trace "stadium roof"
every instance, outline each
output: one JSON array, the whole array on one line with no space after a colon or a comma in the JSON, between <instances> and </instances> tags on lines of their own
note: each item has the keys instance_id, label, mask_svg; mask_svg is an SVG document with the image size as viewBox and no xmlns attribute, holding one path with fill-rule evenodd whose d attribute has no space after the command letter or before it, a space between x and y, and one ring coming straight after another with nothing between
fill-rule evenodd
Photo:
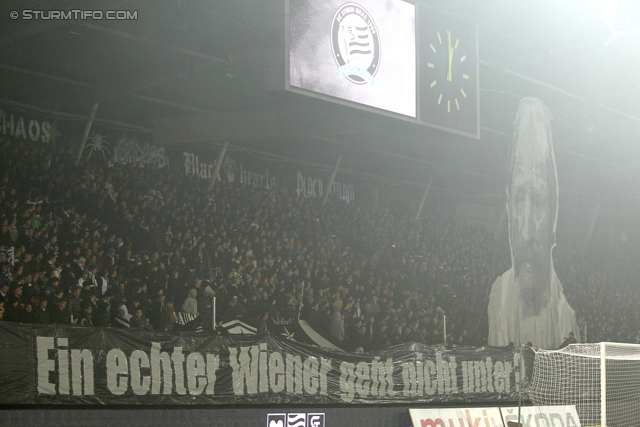
<instances>
[{"instance_id":1,"label":"stadium roof","mask_svg":"<svg viewBox=\"0 0 640 427\"><path fill-rule=\"evenodd\" d=\"M344 155L343 165L386 181L418 188L426 184L432 167L438 172L433 185L469 199L502 202L506 178L508 147L519 100L529 95L543 99L554 115L554 136L561 187L573 208L591 210L600 204L619 214L636 216L640 208L640 31L633 28L615 36L605 21L584 0L416 0L424 11L437 10L465 25L478 25L480 57L481 139L476 140L314 99L266 92L263 85L264 53L274 38L263 19L270 4L267 0L159 0L151 2L118 0L94 2L66 0L7 0L0 3L0 98L0 102L69 113L86 118L94 100L101 101L96 117L124 128L151 130L155 121L170 117L286 107L302 110L309 118L305 125L314 130L314 118L334 113L376 123L369 132L326 132L282 139L234 141L234 145L321 164L331 167L339 153ZM122 21L10 19L10 11L38 10L137 10L137 20Z\"/></svg>"}]
</instances>

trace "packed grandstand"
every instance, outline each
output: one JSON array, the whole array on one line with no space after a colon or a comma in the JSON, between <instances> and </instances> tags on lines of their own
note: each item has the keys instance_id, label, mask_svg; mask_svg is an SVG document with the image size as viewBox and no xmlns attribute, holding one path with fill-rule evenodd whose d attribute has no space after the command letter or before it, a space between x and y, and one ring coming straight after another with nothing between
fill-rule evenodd
<instances>
[{"instance_id":1,"label":"packed grandstand","mask_svg":"<svg viewBox=\"0 0 640 427\"><path fill-rule=\"evenodd\" d=\"M509 244L482 227L430 210L414 222L413 213L402 207L365 209L357 204L334 200L323 206L319 198L304 198L292 188L251 186L219 181L208 191L209 180L191 181L180 168L158 168L85 159L76 166L75 157L63 144L42 146L2 139L0 146L0 257L0 320L12 322L175 331L194 326L179 319L199 319L197 326L211 333L226 333L222 325L236 319L256 328L258 333L269 334L275 323L303 319L329 341L346 350L372 351L403 343L483 346L487 340L487 304L493 280L510 266ZM561 234L554 254L556 269L587 341L639 342L640 336L637 285L639 277L633 243L619 238L577 252L569 247L570 236ZM214 308L218 326L213 327Z\"/></svg>"}]
</instances>

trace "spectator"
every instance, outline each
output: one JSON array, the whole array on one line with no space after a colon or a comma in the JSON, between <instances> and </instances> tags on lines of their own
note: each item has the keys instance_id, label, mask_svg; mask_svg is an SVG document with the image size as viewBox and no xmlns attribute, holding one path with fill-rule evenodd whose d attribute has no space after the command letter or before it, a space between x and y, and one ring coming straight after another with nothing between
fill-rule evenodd
<instances>
[{"instance_id":1,"label":"spectator","mask_svg":"<svg viewBox=\"0 0 640 427\"><path fill-rule=\"evenodd\" d=\"M374 350L378 350L382 349L388 345L388 338L386 330L387 330L387 323L382 323L378 326L377 331L374 332L372 340L371 347Z\"/></svg>"},{"instance_id":2,"label":"spectator","mask_svg":"<svg viewBox=\"0 0 640 427\"><path fill-rule=\"evenodd\" d=\"M161 330L168 331L168 332L172 331L177 320L173 303L172 302L168 302L164 305L160 324Z\"/></svg>"},{"instance_id":3,"label":"spectator","mask_svg":"<svg viewBox=\"0 0 640 427\"><path fill-rule=\"evenodd\" d=\"M71 314L67 308L67 301L65 298L55 301L58 303L52 305L50 313L50 320L52 324L72 325ZM77 317L76 320L77 323Z\"/></svg>"},{"instance_id":4,"label":"spectator","mask_svg":"<svg viewBox=\"0 0 640 427\"><path fill-rule=\"evenodd\" d=\"M334 340L338 343L340 343L345 340L345 333L344 320L345 316L338 310L336 309L331 316L330 333Z\"/></svg>"},{"instance_id":5,"label":"spectator","mask_svg":"<svg viewBox=\"0 0 640 427\"><path fill-rule=\"evenodd\" d=\"M228 330L223 325L223 319L219 316L216 320L216 324L215 331L217 335L226 336L230 335L229 334Z\"/></svg>"},{"instance_id":6,"label":"spectator","mask_svg":"<svg viewBox=\"0 0 640 427\"><path fill-rule=\"evenodd\" d=\"M559 349L562 349L572 344L578 343L577 342L574 332L570 332L568 336L568 338L567 336L561 345L560 345Z\"/></svg>"},{"instance_id":7,"label":"spectator","mask_svg":"<svg viewBox=\"0 0 640 427\"><path fill-rule=\"evenodd\" d=\"M365 325L361 325L358 329L356 338L355 343L356 351L364 352L368 352L371 348L370 347L370 343L369 338L367 334L367 329Z\"/></svg>"},{"instance_id":8,"label":"spectator","mask_svg":"<svg viewBox=\"0 0 640 427\"><path fill-rule=\"evenodd\" d=\"M237 296L233 295L230 299L228 304L226 308L222 314L226 321L237 320L242 320L245 314L245 311L242 305L239 301ZM263 313L267 309L266 305L261 312ZM257 310L260 307L256 307Z\"/></svg>"},{"instance_id":9,"label":"spectator","mask_svg":"<svg viewBox=\"0 0 640 427\"><path fill-rule=\"evenodd\" d=\"M198 314L198 303L196 297L197 297L197 293L196 289L190 289L188 296L184 301L182 305L182 312L191 314L196 315Z\"/></svg>"},{"instance_id":10,"label":"spectator","mask_svg":"<svg viewBox=\"0 0 640 427\"><path fill-rule=\"evenodd\" d=\"M130 328L138 328L148 330L153 330L152 326L151 326L149 321L144 314L142 308L138 307L135 311L133 317L130 318Z\"/></svg>"},{"instance_id":11,"label":"spectator","mask_svg":"<svg viewBox=\"0 0 640 427\"><path fill-rule=\"evenodd\" d=\"M0 302L4 303L8 298L8 291L9 287L8 282L6 283L1 283L0 286ZM3 266L3 267L6 271L7 267L8 266L4 265Z\"/></svg>"},{"instance_id":12,"label":"spectator","mask_svg":"<svg viewBox=\"0 0 640 427\"><path fill-rule=\"evenodd\" d=\"M29 324L34 324L39 323L39 319L40 320L37 316L37 312L33 310L33 304L31 303L27 303L24 307L23 311L20 318L20 323Z\"/></svg>"},{"instance_id":13,"label":"spectator","mask_svg":"<svg viewBox=\"0 0 640 427\"><path fill-rule=\"evenodd\" d=\"M92 304L86 304L78 322L80 326L87 326L91 327L94 326L93 317L93 312L94 308Z\"/></svg>"},{"instance_id":14,"label":"spectator","mask_svg":"<svg viewBox=\"0 0 640 427\"><path fill-rule=\"evenodd\" d=\"M123 281L119 281L116 290L114 290L112 296L112 300L115 305L119 307L121 304L125 304L127 302L126 293L126 283Z\"/></svg>"},{"instance_id":15,"label":"spectator","mask_svg":"<svg viewBox=\"0 0 640 427\"><path fill-rule=\"evenodd\" d=\"M166 303L166 298L163 292L161 291L151 305L149 315L149 320L154 329L161 330L165 330L165 327L163 325L163 319L164 307Z\"/></svg>"},{"instance_id":16,"label":"spectator","mask_svg":"<svg viewBox=\"0 0 640 427\"><path fill-rule=\"evenodd\" d=\"M125 304L121 304L118 310L118 313L115 319L116 324L114 324L118 327L123 328L129 328L131 327L130 323L132 316L133 315L129 314L128 310Z\"/></svg>"},{"instance_id":17,"label":"spectator","mask_svg":"<svg viewBox=\"0 0 640 427\"><path fill-rule=\"evenodd\" d=\"M47 308L48 302L46 299L43 299L39 302L35 317L35 322L42 325L50 325L50 319L49 312Z\"/></svg>"},{"instance_id":18,"label":"spectator","mask_svg":"<svg viewBox=\"0 0 640 427\"><path fill-rule=\"evenodd\" d=\"M24 282L22 286L22 290L25 301L33 301L34 298L39 298L40 293L40 289L38 285L33 282L33 275L29 273L24 275Z\"/></svg>"},{"instance_id":19,"label":"spectator","mask_svg":"<svg viewBox=\"0 0 640 427\"><path fill-rule=\"evenodd\" d=\"M68 303L68 309L75 323L79 318L82 311L83 299L81 298L81 294L84 289L80 286L73 287L73 291Z\"/></svg>"},{"instance_id":20,"label":"spectator","mask_svg":"<svg viewBox=\"0 0 640 427\"><path fill-rule=\"evenodd\" d=\"M269 327L267 322L269 317L269 312L265 311L260 317L258 324L257 333L259 337L263 337L269 335L270 335Z\"/></svg>"},{"instance_id":21,"label":"spectator","mask_svg":"<svg viewBox=\"0 0 640 427\"><path fill-rule=\"evenodd\" d=\"M22 294L22 286L18 283L14 283L7 298L8 307L5 307L6 312L5 316L9 316L10 319L14 319L17 318L17 314L21 311L24 305ZM18 309L16 313L14 313L14 309ZM11 321L16 321L14 320L8 320Z\"/></svg>"},{"instance_id":22,"label":"spectator","mask_svg":"<svg viewBox=\"0 0 640 427\"><path fill-rule=\"evenodd\" d=\"M95 326L111 326L111 320L112 312L111 314L112 300L113 300L112 295L108 290L97 304L93 321Z\"/></svg>"}]
</instances>

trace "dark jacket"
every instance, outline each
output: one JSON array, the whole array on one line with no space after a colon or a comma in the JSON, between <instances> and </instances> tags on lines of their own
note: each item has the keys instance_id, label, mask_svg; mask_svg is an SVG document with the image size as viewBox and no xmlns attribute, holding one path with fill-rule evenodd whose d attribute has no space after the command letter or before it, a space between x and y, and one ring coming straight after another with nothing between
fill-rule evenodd
<instances>
[{"instance_id":1,"label":"dark jacket","mask_svg":"<svg viewBox=\"0 0 640 427\"><path fill-rule=\"evenodd\" d=\"M50 320L49 311L47 308L43 310L43 309L39 307L33 311L37 312L36 313L36 323L44 325L48 325L50 324Z\"/></svg>"},{"instance_id":2,"label":"dark jacket","mask_svg":"<svg viewBox=\"0 0 640 427\"><path fill-rule=\"evenodd\" d=\"M63 311L59 306L55 306L50 310L49 315L51 324L62 324L71 325L71 314L66 307Z\"/></svg>"}]
</instances>

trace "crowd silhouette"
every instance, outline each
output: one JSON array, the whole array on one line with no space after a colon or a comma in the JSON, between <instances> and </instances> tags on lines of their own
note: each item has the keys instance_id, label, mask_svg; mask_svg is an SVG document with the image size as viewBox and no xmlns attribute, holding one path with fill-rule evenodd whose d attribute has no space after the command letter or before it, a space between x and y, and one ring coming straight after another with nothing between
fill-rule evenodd
<instances>
[{"instance_id":1,"label":"crowd silhouette","mask_svg":"<svg viewBox=\"0 0 640 427\"><path fill-rule=\"evenodd\" d=\"M370 351L408 342L454 345L485 345L487 336L487 305L492 283L510 264L508 241L494 240L492 232L431 211L416 222L409 211L400 207L366 209L356 203L332 202L322 206L320 200L299 198L293 189L278 187L267 189L221 181L208 191L208 181L189 179L179 167L158 169L84 160L76 166L74 154L63 147L41 146L6 140L0 141L0 318L4 321L39 324L63 324L90 327L102 326L167 331L191 327L179 318L201 319L201 325L211 332L226 333L222 324L236 319L258 328L259 334L269 334L274 322L303 319L323 336L346 350ZM574 253L560 243L554 252L556 267L567 297L590 341L639 342L638 290L637 247L631 242L618 241L606 247ZM214 296L218 327L212 326Z\"/></svg>"}]
</instances>

